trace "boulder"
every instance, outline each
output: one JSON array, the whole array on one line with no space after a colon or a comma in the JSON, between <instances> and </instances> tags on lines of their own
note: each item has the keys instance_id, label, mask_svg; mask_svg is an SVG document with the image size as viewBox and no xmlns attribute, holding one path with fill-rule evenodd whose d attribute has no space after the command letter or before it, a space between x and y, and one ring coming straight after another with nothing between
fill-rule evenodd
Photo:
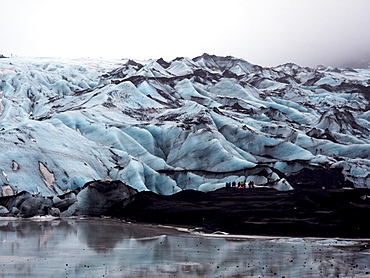
<instances>
[{"instance_id":1,"label":"boulder","mask_svg":"<svg viewBox=\"0 0 370 278\"><path fill-rule=\"evenodd\" d=\"M26 199L32 196L32 194L28 192L24 191L17 193L16 195L0 197L0 205L6 208L10 211L14 208L19 208Z\"/></svg>"},{"instance_id":2,"label":"boulder","mask_svg":"<svg viewBox=\"0 0 370 278\"><path fill-rule=\"evenodd\" d=\"M19 212L18 215L22 217L32 217L38 215L42 215L43 213L42 208L43 210L42 198L38 197L29 197L31 198L26 198L19 208Z\"/></svg>"},{"instance_id":3,"label":"boulder","mask_svg":"<svg viewBox=\"0 0 370 278\"><path fill-rule=\"evenodd\" d=\"M6 208L0 205L0 215L9 213L9 210Z\"/></svg>"},{"instance_id":4,"label":"boulder","mask_svg":"<svg viewBox=\"0 0 370 278\"><path fill-rule=\"evenodd\" d=\"M97 216L106 215L111 216L115 215L123 208L129 203L132 198L138 191L134 189L128 185L120 181L93 181L86 184L81 191L77 194L76 212L73 214L80 215L84 215Z\"/></svg>"}]
</instances>

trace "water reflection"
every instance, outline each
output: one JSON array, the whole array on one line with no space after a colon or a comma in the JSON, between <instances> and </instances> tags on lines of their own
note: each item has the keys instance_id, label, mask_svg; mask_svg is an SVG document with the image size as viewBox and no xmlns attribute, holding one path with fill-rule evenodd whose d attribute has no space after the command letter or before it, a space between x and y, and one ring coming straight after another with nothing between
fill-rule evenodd
<instances>
[{"instance_id":1,"label":"water reflection","mask_svg":"<svg viewBox=\"0 0 370 278\"><path fill-rule=\"evenodd\" d=\"M1 247L0 260L0 277L161 277L331 277L363 277L370 274L370 253L367 241L355 241L311 239L235 238L222 238L198 236L180 232L173 229L153 226L129 224L117 220L107 219L61 219L46 221L20 220L0 220L0 242Z\"/></svg>"}]
</instances>

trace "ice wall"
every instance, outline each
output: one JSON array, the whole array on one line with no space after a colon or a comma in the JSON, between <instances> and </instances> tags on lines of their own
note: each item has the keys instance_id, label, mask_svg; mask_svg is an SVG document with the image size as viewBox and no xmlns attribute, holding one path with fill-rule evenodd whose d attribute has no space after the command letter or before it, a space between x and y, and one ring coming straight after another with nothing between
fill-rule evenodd
<instances>
[{"instance_id":1,"label":"ice wall","mask_svg":"<svg viewBox=\"0 0 370 278\"><path fill-rule=\"evenodd\" d=\"M139 190L151 190L159 193L170 194L186 188L199 189L213 189L223 186L225 182L252 177L262 186L269 185L281 189L292 189L285 177L302 169L319 167L339 171L357 187L368 187L369 183L370 119L368 109L370 71L364 70L323 68L311 69L288 64L273 68L263 68L235 58L204 55L193 59L179 58L169 62L158 60L139 62L123 60L107 61L87 59L71 60L36 58L9 58L0 60L0 145L3 153L0 159L0 183L2 196L23 190L44 195L56 195L81 187L90 180L120 180Z\"/></svg>"}]
</instances>

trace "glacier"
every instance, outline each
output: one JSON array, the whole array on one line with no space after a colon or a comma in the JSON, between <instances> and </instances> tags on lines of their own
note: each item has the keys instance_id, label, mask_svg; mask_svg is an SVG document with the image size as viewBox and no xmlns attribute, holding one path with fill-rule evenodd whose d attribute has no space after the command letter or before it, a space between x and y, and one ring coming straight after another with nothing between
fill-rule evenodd
<instances>
[{"instance_id":1,"label":"glacier","mask_svg":"<svg viewBox=\"0 0 370 278\"><path fill-rule=\"evenodd\" d=\"M255 65L238 58L204 54L194 58L179 57L171 61L156 59L147 61L129 60L30 58L15 57L0 59L0 145L2 149L0 160L0 196L10 196L23 191L42 196L59 196L81 188L90 181L103 180L119 180L137 190L169 195L186 189L208 191L223 187L227 181L254 180L257 187L269 186L281 190L291 190L303 182L293 178L306 169L339 174L344 182L336 185L363 188L370 188L370 116L369 112L370 90L370 69L361 69L324 67L308 68L290 63L268 68Z\"/></svg>"}]
</instances>

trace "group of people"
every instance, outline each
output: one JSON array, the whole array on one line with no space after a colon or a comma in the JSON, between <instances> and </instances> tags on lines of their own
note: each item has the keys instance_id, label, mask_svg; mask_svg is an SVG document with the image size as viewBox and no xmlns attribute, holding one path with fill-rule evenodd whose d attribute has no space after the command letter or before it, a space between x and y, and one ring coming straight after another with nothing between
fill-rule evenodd
<instances>
[{"instance_id":1,"label":"group of people","mask_svg":"<svg viewBox=\"0 0 370 278\"><path fill-rule=\"evenodd\" d=\"M237 184L235 181L231 182L226 182L226 189L234 188L241 189L245 189L246 187L246 180L242 181L239 181ZM254 183L255 182L251 181L248 183L248 187L250 188L254 188Z\"/></svg>"}]
</instances>

